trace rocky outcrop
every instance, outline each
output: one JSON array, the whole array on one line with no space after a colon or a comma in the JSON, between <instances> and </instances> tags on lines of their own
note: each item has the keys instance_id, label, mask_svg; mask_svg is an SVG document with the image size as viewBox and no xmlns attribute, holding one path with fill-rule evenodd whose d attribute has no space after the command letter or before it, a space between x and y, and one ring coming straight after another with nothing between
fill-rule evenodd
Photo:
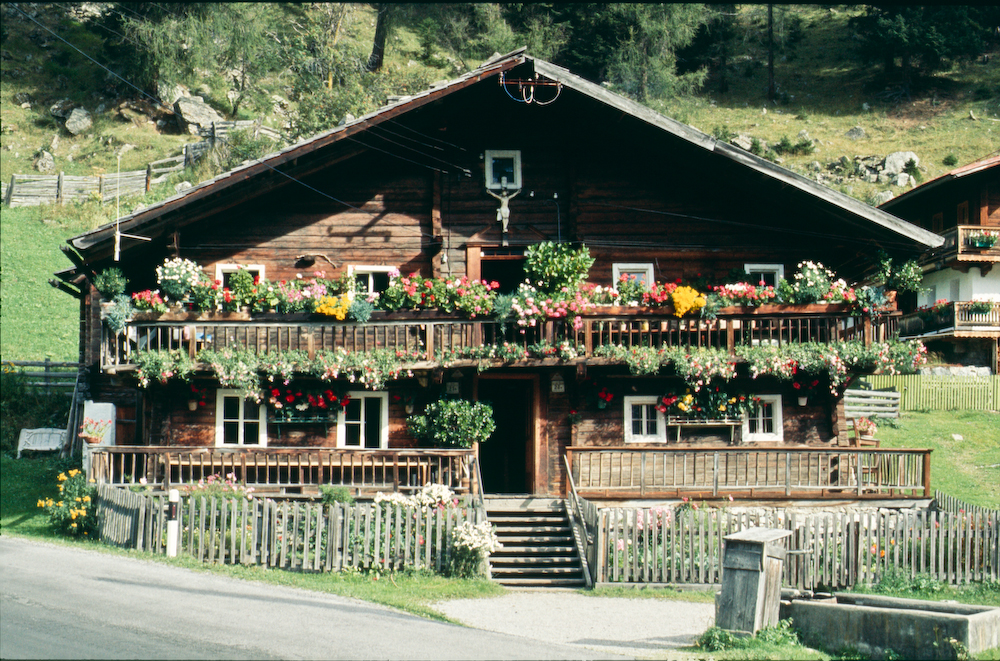
<instances>
[{"instance_id":1,"label":"rocky outcrop","mask_svg":"<svg viewBox=\"0 0 1000 661\"><path fill-rule=\"evenodd\" d=\"M66 120L65 126L67 130L74 135L79 135L91 128L92 124L91 114L83 108L74 108L71 112Z\"/></svg>"},{"instance_id":2,"label":"rocky outcrop","mask_svg":"<svg viewBox=\"0 0 1000 661\"><path fill-rule=\"evenodd\" d=\"M199 96L180 97L174 104L174 110L180 129L192 135L199 135L201 129L210 127L213 122L221 122L225 119Z\"/></svg>"}]
</instances>

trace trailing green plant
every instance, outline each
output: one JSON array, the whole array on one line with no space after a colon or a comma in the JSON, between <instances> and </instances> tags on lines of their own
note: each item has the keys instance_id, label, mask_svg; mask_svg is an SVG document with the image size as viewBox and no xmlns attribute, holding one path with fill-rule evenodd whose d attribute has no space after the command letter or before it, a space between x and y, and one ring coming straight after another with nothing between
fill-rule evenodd
<instances>
[{"instance_id":1,"label":"trailing green plant","mask_svg":"<svg viewBox=\"0 0 1000 661\"><path fill-rule=\"evenodd\" d=\"M135 311L131 297L123 293L115 296L111 302L101 310L101 317L104 322L113 333L118 334L122 333L134 315Z\"/></svg>"},{"instance_id":2,"label":"trailing green plant","mask_svg":"<svg viewBox=\"0 0 1000 661\"><path fill-rule=\"evenodd\" d=\"M525 251L525 261L524 270L526 279L541 292L550 293L574 291L580 288L595 260L591 257L588 249L583 245L575 249L569 244L564 243L542 242L528 247Z\"/></svg>"},{"instance_id":3,"label":"trailing green plant","mask_svg":"<svg viewBox=\"0 0 1000 661\"><path fill-rule=\"evenodd\" d=\"M129 281L124 275L120 269L116 267L109 267L96 275L93 281L94 286L105 301L111 301L125 292Z\"/></svg>"},{"instance_id":4,"label":"trailing green plant","mask_svg":"<svg viewBox=\"0 0 1000 661\"><path fill-rule=\"evenodd\" d=\"M244 266L240 265L230 276L229 287L223 290L224 296L224 309L231 310L252 306L256 297L255 276ZM231 294L231 298L225 301L225 293L227 289Z\"/></svg>"},{"instance_id":5,"label":"trailing green plant","mask_svg":"<svg viewBox=\"0 0 1000 661\"><path fill-rule=\"evenodd\" d=\"M141 388L145 388L154 381L164 385L174 378L183 381L189 381L194 371L195 366L186 352L178 350L150 350L137 352L136 357L136 377Z\"/></svg>"},{"instance_id":6,"label":"trailing green plant","mask_svg":"<svg viewBox=\"0 0 1000 661\"><path fill-rule=\"evenodd\" d=\"M222 387L236 390L245 399L252 399L259 403L262 399L260 378L258 373L260 362L259 355L250 350L242 347L236 348L227 347L218 350L206 349L199 352L197 358L199 362L208 363L216 375Z\"/></svg>"},{"instance_id":7,"label":"trailing green plant","mask_svg":"<svg viewBox=\"0 0 1000 661\"><path fill-rule=\"evenodd\" d=\"M483 402L472 402L455 398L454 400L440 400L427 405L423 414L410 417L407 422L410 433L423 443L436 447L469 448L476 442L482 443L487 441L496 429L492 406Z\"/></svg>"},{"instance_id":8,"label":"trailing green plant","mask_svg":"<svg viewBox=\"0 0 1000 661\"><path fill-rule=\"evenodd\" d=\"M40 498L36 504L48 514L52 526L67 535L77 537L84 536L91 537L97 528L96 506L93 500L97 489L88 483L86 476L80 469L72 469L58 474L57 479L59 493L56 497Z\"/></svg>"}]
</instances>

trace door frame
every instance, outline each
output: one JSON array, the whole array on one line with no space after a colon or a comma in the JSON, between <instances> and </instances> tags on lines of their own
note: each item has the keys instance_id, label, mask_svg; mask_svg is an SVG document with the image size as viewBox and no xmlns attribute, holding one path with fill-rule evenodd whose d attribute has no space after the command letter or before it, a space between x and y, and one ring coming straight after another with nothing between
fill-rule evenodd
<instances>
[{"instance_id":1,"label":"door frame","mask_svg":"<svg viewBox=\"0 0 1000 661\"><path fill-rule=\"evenodd\" d=\"M505 372L493 374L489 373L477 374L474 379L473 386L473 399L479 402L479 386L480 380L515 380L530 381L532 385L530 436L527 440L526 454L527 458L525 469L528 473L526 482L529 486L532 494L546 494L547 472L544 460L547 445L543 420L543 409L544 401L541 396L540 385L540 375L536 373L517 373ZM479 462L479 452L477 447L476 458Z\"/></svg>"}]
</instances>

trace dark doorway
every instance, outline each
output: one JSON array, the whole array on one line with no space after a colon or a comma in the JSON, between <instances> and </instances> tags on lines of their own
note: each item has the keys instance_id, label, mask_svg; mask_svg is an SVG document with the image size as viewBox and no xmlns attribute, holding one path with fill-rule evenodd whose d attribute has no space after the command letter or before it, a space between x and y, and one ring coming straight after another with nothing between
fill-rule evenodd
<instances>
[{"instance_id":1,"label":"dark doorway","mask_svg":"<svg viewBox=\"0 0 1000 661\"><path fill-rule=\"evenodd\" d=\"M522 256L511 256L483 258L481 262L481 279L490 282L495 281L499 283L499 293L506 294L513 293L524 279L524 260Z\"/></svg>"},{"instance_id":2,"label":"dark doorway","mask_svg":"<svg viewBox=\"0 0 1000 661\"><path fill-rule=\"evenodd\" d=\"M493 405L496 430L490 439L481 445L479 451L485 493L514 494L531 493L530 446L533 440L532 422L533 381L524 379L496 379L480 378L478 389L478 399Z\"/></svg>"}]
</instances>

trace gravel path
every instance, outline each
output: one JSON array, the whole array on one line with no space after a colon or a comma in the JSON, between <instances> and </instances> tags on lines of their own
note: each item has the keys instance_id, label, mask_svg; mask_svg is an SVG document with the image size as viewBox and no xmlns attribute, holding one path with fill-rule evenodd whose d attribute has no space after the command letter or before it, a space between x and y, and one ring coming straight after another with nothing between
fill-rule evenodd
<instances>
[{"instance_id":1,"label":"gravel path","mask_svg":"<svg viewBox=\"0 0 1000 661\"><path fill-rule=\"evenodd\" d=\"M494 598L458 600L433 604L435 608L443 614L468 626L491 631L516 635L547 642L569 644L611 655L622 655L632 658L665 657L668 650L692 644L697 637L714 623L714 604L640 598L636 599L594 597L567 590L512 590L508 594Z\"/></svg>"}]
</instances>

